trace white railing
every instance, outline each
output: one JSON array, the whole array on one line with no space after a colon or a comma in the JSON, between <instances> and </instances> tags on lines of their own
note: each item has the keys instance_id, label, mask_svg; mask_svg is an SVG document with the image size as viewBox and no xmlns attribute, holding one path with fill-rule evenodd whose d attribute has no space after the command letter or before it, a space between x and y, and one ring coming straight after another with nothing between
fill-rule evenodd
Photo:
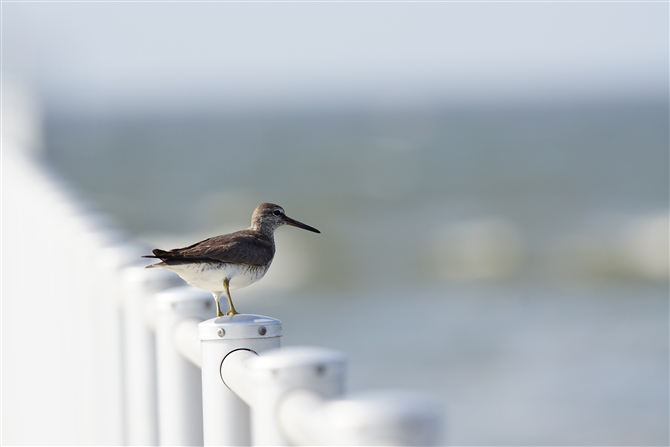
<instances>
[{"instance_id":1,"label":"white railing","mask_svg":"<svg viewBox=\"0 0 670 447\"><path fill-rule=\"evenodd\" d=\"M439 406L432 398L416 394L392 392L347 397L344 393L346 366L342 353L315 347L279 348L282 331L281 321L268 317L243 314L215 319L211 294L184 285L174 274L161 270L146 270L139 256L147 250L123 235L103 214L99 214L32 158L4 144L3 165L3 336L7 335L5 313L9 309L21 317L36 316L44 333L31 335L8 346L3 362L21 361L19 352L47 344L46 361L25 360L27 369L40 364L52 374L63 375L58 403L50 388L32 383L35 396L8 397L4 411L21 399L41 404L26 423L42 427L44 437L9 427L9 443L33 443L163 445L436 445L442 418ZM60 409L60 425L39 421ZM17 379L18 395L23 384Z\"/></svg>"}]
</instances>

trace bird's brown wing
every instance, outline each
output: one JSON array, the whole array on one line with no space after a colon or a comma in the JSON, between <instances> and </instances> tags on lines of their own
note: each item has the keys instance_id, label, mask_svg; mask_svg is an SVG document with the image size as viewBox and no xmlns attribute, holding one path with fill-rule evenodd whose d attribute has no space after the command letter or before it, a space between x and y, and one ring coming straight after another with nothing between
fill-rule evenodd
<instances>
[{"instance_id":1,"label":"bird's brown wing","mask_svg":"<svg viewBox=\"0 0 670 447\"><path fill-rule=\"evenodd\" d=\"M274 258L274 245L268 237L259 232L251 230L243 230L233 233L209 238L187 247L165 251L158 249L153 250L154 256L167 263L199 262L215 262L240 263L255 266L267 265Z\"/></svg>"}]
</instances>

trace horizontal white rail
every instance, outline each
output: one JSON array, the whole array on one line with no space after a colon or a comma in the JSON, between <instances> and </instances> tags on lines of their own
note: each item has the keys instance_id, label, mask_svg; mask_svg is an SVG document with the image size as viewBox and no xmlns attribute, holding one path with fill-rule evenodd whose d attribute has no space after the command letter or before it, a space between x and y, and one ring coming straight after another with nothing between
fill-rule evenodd
<instances>
[{"instance_id":1,"label":"horizontal white rail","mask_svg":"<svg viewBox=\"0 0 670 447\"><path fill-rule=\"evenodd\" d=\"M76 385L84 399L68 404L80 415L69 424L85 424L85 435L60 442L67 444L192 445L431 445L437 443L442 416L438 404L429 397L405 393L345 396L346 363L343 354L322 348L295 347L279 349L282 332L281 321L268 317L244 314L215 318L211 294L184 286L177 276L163 270L145 270L139 255L147 251L121 234L102 214L92 212L32 159L13 153L5 170L19 170L12 176L22 191L22 199L32 204L23 222L30 229L44 235L50 227L37 219L47 209L58 239L44 241L39 248L41 259L63 258L50 284L52 293L70 293L71 324L78 330L70 340L80 344L77 375L82 379ZM19 272L28 284L31 272ZM68 370L65 359L60 366Z\"/></svg>"},{"instance_id":2,"label":"horizontal white rail","mask_svg":"<svg viewBox=\"0 0 670 447\"><path fill-rule=\"evenodd\" d=\"M440 424L439 406L435 400L418 394L391 392L344 398L345 366L344 356L338 352L322 348L306 347L293 347L270 351L260 356L248 350L235 351L226 356L221 366L221 379L252 408L255 445L433 445L436 441Z\"/></svg>"}]
</instances>

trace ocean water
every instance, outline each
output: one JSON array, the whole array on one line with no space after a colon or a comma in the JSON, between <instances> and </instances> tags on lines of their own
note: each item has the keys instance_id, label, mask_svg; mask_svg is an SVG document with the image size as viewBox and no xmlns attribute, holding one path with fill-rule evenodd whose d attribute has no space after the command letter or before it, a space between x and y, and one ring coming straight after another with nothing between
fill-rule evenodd
<instances>
[{"instance_id":1,"label":"ocean water","mask_svg":"<svg viewBox=\"0 0 670 447\"><path fill-rule=\"evenodd\" d=\"M120 222L136 239L165 249L186 245L205 237L247 227L253 207L265 200L283 205L290 216L322 230L320 235L282 227L277 234L278 253L270 272L260 283L234 293L237 310L273 316L284 321L284 344L311 344L341 349L350 357L350 391L400 387L432 393L442 400L446 413L444 443L465 445L667 445L669 428L668 277L668 104L603 104L557 108L306 112L277 115L203 114L199 116L101 117L82 118L45 116L45 158L66 178Z\"/></svg>"}]
</instances>

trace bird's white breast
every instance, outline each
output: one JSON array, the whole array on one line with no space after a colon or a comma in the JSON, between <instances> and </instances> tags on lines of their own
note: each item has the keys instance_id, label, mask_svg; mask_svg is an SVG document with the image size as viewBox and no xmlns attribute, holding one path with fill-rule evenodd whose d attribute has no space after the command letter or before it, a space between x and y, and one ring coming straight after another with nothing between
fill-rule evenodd
<instances>
[{"instance_id":1,"label":"bird's white breast","mask_svg":"<svg viewBox=\"0 0 670 447\"><path fill-rule=\"evenodd\" d=\"M269 266L259 267L237 264L191 263L193 264L169 265L161 266L176 273L189 284L195 287L212 292L220 293L224 292L223 281L225 278L229 278L229 289L233 290L245 287L256 282L262 278L267 271Z\"/></svg>"}]
</instances>

